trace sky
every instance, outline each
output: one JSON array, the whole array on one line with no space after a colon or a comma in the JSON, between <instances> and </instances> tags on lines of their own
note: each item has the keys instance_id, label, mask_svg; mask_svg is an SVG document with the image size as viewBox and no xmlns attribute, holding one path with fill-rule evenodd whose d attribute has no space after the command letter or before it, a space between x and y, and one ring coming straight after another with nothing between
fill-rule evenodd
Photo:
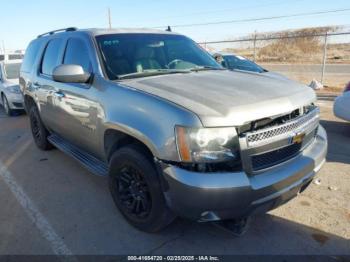
<instances>
[{"instance_id":1,"label":"sky","mask_svg":"<svg viewBox=\"0 0 350 262\"><path fill-rule=\"evenodd\" d=\"M24 49L32 39L41 33L60 28L75 26L79 28L108 28L107 8L111 9L112 27L153 27L171 25L201 23L285 15L301 13L350 8L350 0L243 0L143 0L33 0L29 1L19 0L1 0L0 29L0 41L3 41L7 50ZM253 33L254 31L263 32L310 27L334 25L350 25L350 11L337 13L260 21L204 26L172 28L174 31L184 34L199 42L231 39Z\"/></svg>"}]
</instances>

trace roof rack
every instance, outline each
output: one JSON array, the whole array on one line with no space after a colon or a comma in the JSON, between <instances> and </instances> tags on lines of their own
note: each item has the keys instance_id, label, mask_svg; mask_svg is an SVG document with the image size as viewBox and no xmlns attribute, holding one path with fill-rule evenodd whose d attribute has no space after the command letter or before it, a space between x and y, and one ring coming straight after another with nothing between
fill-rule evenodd
<instances>
[{"instance_id":1,"label":"roof rack","mask_svg":"<svg viewBox=\"0 0 350 262\"><path fill-rule=\"evenodd\" d=\"M79 29L75 27L69 27L67 28L59 29L48 32L47 32L43 34L38 35L38 37L36 38L38 38L48 35L52 35L59 32L63 32L76 31Z\"/></svg>"}]
</instances>

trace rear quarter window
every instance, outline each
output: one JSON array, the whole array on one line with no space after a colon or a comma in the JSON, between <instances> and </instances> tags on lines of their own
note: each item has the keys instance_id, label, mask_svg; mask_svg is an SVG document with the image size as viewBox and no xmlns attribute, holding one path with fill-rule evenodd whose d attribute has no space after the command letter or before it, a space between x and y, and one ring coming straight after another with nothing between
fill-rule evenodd
<instances>
[{"instance_id":1,"label":"rear quarter window","mask_svg":"<svg viewBox=\"0 0 350 262\"><path fill-rule=\"evenodd\" d=\"M62 61L59 61L59 55L61 51L62 47L63 41L61 38L57 38L49 41L48 45L46 47L44 55L42 62L41 71L42 74L46 75L51 76L55 67L59 65Z\"/></svg>"},{"instance_id":2,"label":"rear quarter window","mask_svg":"<svg viewBox=\"0 0 350 262\"><path fill-rule=\"evenodd\" d=\"M35 60L38 55L39 47L40 49L41 43L38 41L33 41L35 42L31 42L28 47L24 56L24 59L22 64L21 71L27 72L31 72L31 70L34 64Z\"/></svg>"}]
</instances>

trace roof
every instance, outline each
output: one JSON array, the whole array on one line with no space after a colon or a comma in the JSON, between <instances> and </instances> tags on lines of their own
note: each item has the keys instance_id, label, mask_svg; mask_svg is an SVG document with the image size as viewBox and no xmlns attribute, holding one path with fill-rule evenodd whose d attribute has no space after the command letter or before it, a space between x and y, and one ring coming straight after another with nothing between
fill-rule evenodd
<instances>
[{"instance_id":1,"label":"roof","mask_svg":"<svg viewBox=\"0 0 350 262\"><path fill-rule=\"evenodd\" d=\"M81 32L91 34L94 36L100 35L111 34L125 34L132 33L157 34L162 34L177 35L176 33L170 32L164 29L164 30L155 29L139 28L114 28L110 29L106 28L94 28L82 29L78 29L74 27L68 27L70 28L59 29L44 33L38 36L38 38L41 38L58 34L65 33L70 33Z\"/></svg>"},{"instance_id":2,"label":"roof","mask_svg":"<svg viewBox=\"0 0 350 262\"><path fill-rule=\"evenodd\" d=\"M87 31L95 35L111 34L136 33L163 34L171 34L173 35L178 33L170 32L165 30L142 28L114 28L110 29L102 28L91 28L89 29L81 29L76 31Z\"/></svg>"}]
</instances>

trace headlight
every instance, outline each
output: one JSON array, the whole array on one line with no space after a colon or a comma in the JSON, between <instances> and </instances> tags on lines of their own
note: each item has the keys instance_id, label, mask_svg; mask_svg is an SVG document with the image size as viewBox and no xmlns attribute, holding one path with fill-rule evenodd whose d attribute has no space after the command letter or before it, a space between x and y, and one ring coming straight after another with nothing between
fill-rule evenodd
<instances>
[{"instance_id":1,"label":"headlight","mask_svg":"<svg viewBox=\"0 0 350 262\"><path fill-rule=\"evenodd\" d=\"M175 127L177 145L179 154L183 162L204 163L223 162L233 160L238 160L239 156L239 144L236 129L231 127L227 128L192 128L177 126Z\"/></svg>"},{"instance_id":2,"label":"headlight","mask_svg":"<svg viewBox=\"0 0 350 262\"><path fill-rule=\"evenodd\" d=\"M19 86L10 86L9 85L8 90L10 93L21 94L21 91Z\"/></svg>"}]
</instances>

